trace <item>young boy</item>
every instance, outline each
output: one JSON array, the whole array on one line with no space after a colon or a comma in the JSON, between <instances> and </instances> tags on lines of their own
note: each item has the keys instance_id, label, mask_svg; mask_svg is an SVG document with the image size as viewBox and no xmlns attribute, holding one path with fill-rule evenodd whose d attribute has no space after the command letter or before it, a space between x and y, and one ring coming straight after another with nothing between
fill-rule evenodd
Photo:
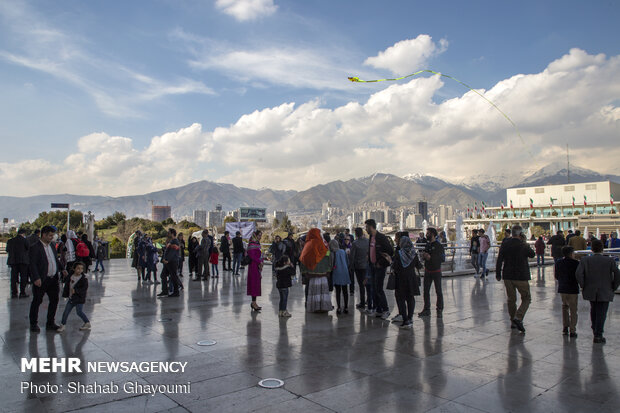
<instances>
[{"instance_id":1,"label":"young boy","mask_svg":"<svg viewBox=\"0 0 620 413\"><path fill-rule=\"evenodd\" d=\"M579 286L576 276L576 270L580 262L574 258L574 247L566 246L562 248L563 259L559 260L555 265L555 277L558 282L558 292L561 296L562 302L563 335L569 335L573 338L577 338L576 327L578 318L577 313Z\"/></svg>"},{"instance_id":2,"label":"young boy","mask_svg":"<svg viewBox=\"0 0 620 413\"><path fill-rule=\"evenodd\" d=\"M280 295L279 310L279 317L291 317L291 314L287 310L287 304L289 288L292 286L292 279L295 275L295 268L287 255L283 255L276 263L276 275L277 279L276 286L278 289Z\"/></svg>"},{"instance_id":3,"label":"young boy","mask_svg":"<svg viewBox=\"0 0 620 413\"><path fill-rule=\"evenodd\" d=\"M76 313L85 323L78 329L83 330L90 330L91 326L89 320L82 310L85 302L88 288L88 279L83 275L84 265L81 261L77 261L74 265L72 274L65 277L65 283L63 289L63 297L69 297L62 318L61 325L57 331L60 332L64 331L68 316L73 308L76 307Z\"/></svg>"}]
</instances>

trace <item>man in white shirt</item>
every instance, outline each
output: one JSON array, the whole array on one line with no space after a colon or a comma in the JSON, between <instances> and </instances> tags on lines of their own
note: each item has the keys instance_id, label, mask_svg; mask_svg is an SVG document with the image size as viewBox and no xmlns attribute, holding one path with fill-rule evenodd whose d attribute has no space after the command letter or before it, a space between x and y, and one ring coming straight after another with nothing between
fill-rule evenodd
<instances>
[{"instance_id":1,"label":"man in white shirt","mask_svg":"<svg viewBox=\"0 0 620 413\"><path fill-rule=\"evenodd\" d=\"M58 259L56 250L52 243L56 230L54 226L46 226L41 229L41 236L40 241L32 245L29 249L29 265L30 275L33 285L33 299L30 309L30 330L33 332L40 332L38 325L38 315L39 307L43 300L43 296L47 293L49 301L47 317L46 329L50 331L57 331L59 327L54 321L59 299L59 273L66 277L67 273L62 267Z\"/></svg>"}]
</instances>

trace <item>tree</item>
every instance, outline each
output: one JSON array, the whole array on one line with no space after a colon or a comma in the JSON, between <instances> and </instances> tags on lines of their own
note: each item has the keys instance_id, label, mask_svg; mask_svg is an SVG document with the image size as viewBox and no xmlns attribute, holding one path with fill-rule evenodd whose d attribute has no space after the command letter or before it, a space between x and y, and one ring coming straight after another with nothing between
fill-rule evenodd
<instances>
[{"instance_id":1,"label":"tree","mask_svg":"<svg viewBox=\"0 0 620 413\"><path fill-rule=\"evenodd\" d=\"M165 226L175 225L175 221L171 218L167 218L160 223Z\"/></svg>"},{"instance_id":2,"label":"tree","mask_svg":"<svg viewBox=\"0 0 620 413\"><path fill-rule=\"evenodd\" d=\"M296 232L296 229L292 224L288 216L285 216L280 224L280 230L288 233L289 232Z\"/></svg>"},{"instance_id":3,"label":"tree","mask_svg":"<svg viewBox=\"0 0 620 413\"><path fill-rule=\"evenodd\" d=\"M276 218L275 217L272 224L272 228L277 229L280 225L280 223L278 219Z\"/></svg>"},{"instance_id":4,"label":"tree","mask_svg":"<svg viewBox=\"0 0 620 413\"><path fill-rule=\"evenodd\" d=\"M195 227L199 227L198 226L196 223L187 221L188 220L183 220L177 224L183 229L187 229Z\"/></svg>"}]
</instances>

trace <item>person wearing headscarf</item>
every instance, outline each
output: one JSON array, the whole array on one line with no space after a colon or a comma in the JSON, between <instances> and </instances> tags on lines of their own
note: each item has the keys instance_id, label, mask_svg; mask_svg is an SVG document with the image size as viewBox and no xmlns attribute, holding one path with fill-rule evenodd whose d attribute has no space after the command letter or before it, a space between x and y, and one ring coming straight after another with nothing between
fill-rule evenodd
<instances>
[{"instance_id":1,"label":"person wearing headscarf","mask_svg":"<svg viewBox=\"0 0 620 413\"><path fill-rule=\"evenodd\" d=\"M252 235L247 248L247 255L250 257L251 261L249 265L247 279L247 295L252 297L251 307L253 311L259 311L263 308L256 303L256 298L261 295L261 282L263 263L260 241L262 234L261 230L257 230Z\"/></svg>"},{"instance_id":2,"label":"person wearing headscarf","mask_svg":"<svg viewBox=\"0 0 620 413\"><path fill-rule=\"evenodd\" d=\"M328 277L333 268L333 256L329 251L324 241L318 228L312 228L308 233L300 257L300 264L302 275L307 281L306 300L306 310L310 312L326 312L333 309L331 302L331 295L329 289Z\"/></svg>"},{"instance_id":3,"label":"person wearing headscarf","mask_svg":"<svg viewBox=\"0 0 620 413\"><path fill-rule=\"evenodd\" d=\"M408 236L404 235L400 237L392 265L395 276L395 296L400 314L402 318L401 328L412 328L415 300L414 296L420 295L419 283L417 278L415 269L419 262L417 254L411 239Z\"/></svg>"},{"instance_id":4,"label":"person wearing headscarf","mask_svg":"<svg viewBox=\"0 0 620 413\"><path fill-rule=\"evenodd\" d=\"M350 283L350 277L347 262L347 256L345 250L340 248L339 242L335 239L330 241L329 246L330 252L334 258L334 263L332 273L332 281L336 291L337 313L340 314L341 312L348 313L348 299L349 301L348 286ZM344 298L344 308L341 307L341 292Z\"/></svg>"},{"instance_id":5,"label":"person wearing headscarf","mask_svg":"<svg viewBox=\"0 0 620 413\"><path fill-rule=\"evenodd\" d=\"M66 263L66 267L69 272L72 269L73 265L76 260L76 246L78 242L77 236L73 230L68 230L66 236L67 240L65 243L65 249L64 253L65 257L64 259Z\"/></svg>"}]
</instances>

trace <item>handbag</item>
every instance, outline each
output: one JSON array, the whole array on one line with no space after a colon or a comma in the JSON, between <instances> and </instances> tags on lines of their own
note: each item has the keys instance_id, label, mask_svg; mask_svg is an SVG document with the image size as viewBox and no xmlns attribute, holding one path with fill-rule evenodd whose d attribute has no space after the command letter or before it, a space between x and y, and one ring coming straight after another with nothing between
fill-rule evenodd
<instances>
[{"instance_id":1,"label":"handbag","mask_svg":"<svg viewBox=\"0 0 620 413\"><path fill-rule=\"evenodd\" d=\"M395 274L393 272L389 274L389 275L386 287L387 290L395 290L396 286Z\"/></svg>"},{"instance_id":2,"label":"handbag","mask_svg":"<svg viewBox=\"0 0 620 413\"><path fill-rule=\"evenodd\" d=\"M241 261L241 265L245 267L245 266L249 266L251 263L252 262L251 257L248 256L250 255L244 255Z\"/></svg>"}]
</instances>

